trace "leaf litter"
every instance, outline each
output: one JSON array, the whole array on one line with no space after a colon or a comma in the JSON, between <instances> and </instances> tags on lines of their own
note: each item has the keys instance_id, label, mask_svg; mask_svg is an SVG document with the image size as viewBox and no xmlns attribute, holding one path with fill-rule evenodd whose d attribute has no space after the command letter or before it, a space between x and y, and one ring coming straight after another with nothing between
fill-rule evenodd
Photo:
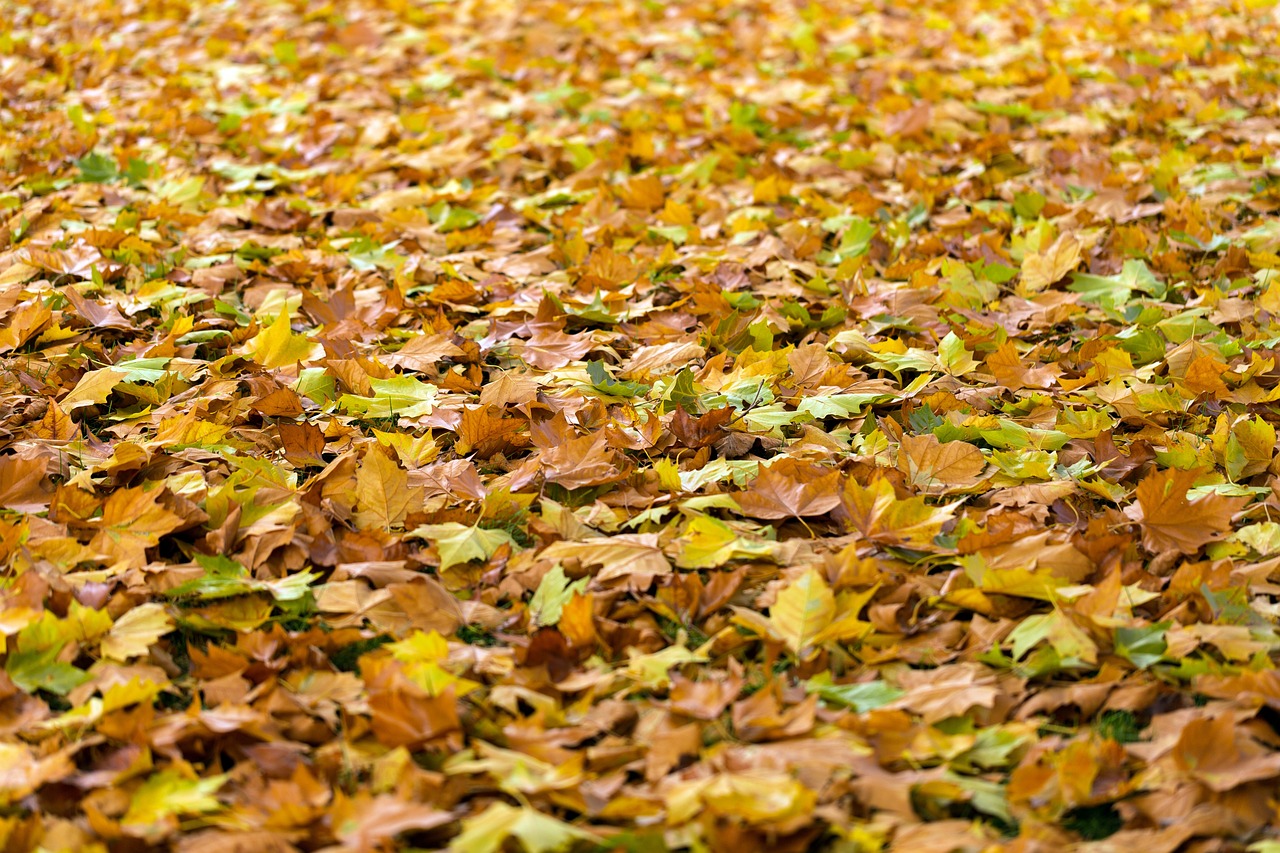
<instances>
[{"instance_id":1,"label":"leaf litter","mask_svg":"<svg viewBox=\"0 0 1280 853\"><path fill-rule=\"evenodd\" d=\"M4 850L837 850L1277 850L1280 536L1276 424L1280 419L1280 166L1275 157L1278 16L1268 2L914 3L388 2L51 2L7 8L0 25L0 836Z\"/></svg>"}]
</instances>

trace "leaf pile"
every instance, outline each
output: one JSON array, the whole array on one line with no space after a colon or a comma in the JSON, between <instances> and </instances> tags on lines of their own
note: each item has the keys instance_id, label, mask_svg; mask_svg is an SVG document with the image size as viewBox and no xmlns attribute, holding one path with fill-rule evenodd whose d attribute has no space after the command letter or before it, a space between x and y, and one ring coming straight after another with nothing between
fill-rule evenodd
<instances>
[{"instance_id":1,"label":"leaf pile","mask_svg":"<svg viewBox=\"0 0 1280 853\"><path fill-rule=\"evenodd\" d=\"M649 2L645 0L94 2L8 3L0 24L0 840L4 850L734 850L1275 850L1280 768L1280 458L1280 159L1278 17L1268 2Z\"/></svg>"}]
</instances>

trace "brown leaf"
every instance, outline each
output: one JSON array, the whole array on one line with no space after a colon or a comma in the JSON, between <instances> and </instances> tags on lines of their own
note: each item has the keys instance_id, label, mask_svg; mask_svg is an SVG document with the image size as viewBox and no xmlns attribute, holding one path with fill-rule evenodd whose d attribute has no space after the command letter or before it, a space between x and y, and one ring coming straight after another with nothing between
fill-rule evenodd
<instances>
[{"instance_id":1,"label":"brown leaf","mask_svg":"<svg viewBox=\"0 0 1280 853\"><path fill-rule=\"evenodd\" d=\"M46 491L43 486L47 463L45 459L10 456L2 456L0 460L0 507L21 512L38 512L48 508L53 490Z\"/></svg>"},{"instance_id":2,"label":"brown leaf","mask_svg":"<svg viewBox=\"0 0 1280 853\"><path fill-rule=\"evenodd\" d=\"M373 732L378 741L388 747L406 747L416 751L434 742L459 743L461 728L453 688L448 686L440 695L431 696L403 674L399 665L389 660L370 662L361 668L368 691L368 701L372 716Z\"/></svg>"},{"instance_id":3,"label":"brown leaf","mask_svg":"<svg viewBox=\"0 0 1280 853\"><path fill-rule=\"evenodd\" d=\"M693 449L698 449L716 443L725 433L724 429L734 414L732 407L725 406L702 415L695 419L682 408L677 409L668 428L682 446Z\"/></svg>"},{"instance_id":4,"label":"brown leaf","mask_svg":"<svg viewBox=\"0 0 1280 853\"><path fill-rule=\"evenodd\" d=\"M285 458L292 464L298 467L323 466L325 463L321 455L325 448L326 442L323 432L313 424L283 421L277 424Z\"/></svg>"},{"instance_id":5,"label":"brown leaf","mask_svg":"<svg viewBox=\"0 0 1280 853\"><path fill-rule=\"evenodd\" d=\"M629 475L631 466L628 460L615 461L617 455L607 447L607 435L602 431L569 440L550 450L543 451L539 460L547 480L568 489L597 486L620 481Z\"/></svg>"},{"instance_id":6,"label":"brown leaf","mask_svg":"<svg viewBox=\"0 0 1280 853\"><path fill-rule=\"evenodd\" d=\"M840 472L787 457L783 457L766 466L761 466L759 474L746 491L735 494L734 499L745 515L762 519L777 519L823 515L840 504Z\"/></svg>"}]
</instances>

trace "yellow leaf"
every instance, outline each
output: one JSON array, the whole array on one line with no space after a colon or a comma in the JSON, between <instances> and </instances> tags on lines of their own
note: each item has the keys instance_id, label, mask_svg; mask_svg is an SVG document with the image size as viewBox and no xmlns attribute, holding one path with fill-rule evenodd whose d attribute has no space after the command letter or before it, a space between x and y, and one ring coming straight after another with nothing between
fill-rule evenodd
<instances>
[{"instance_id":1,"label":"yellow leaf","mask_svg":"<svg viewBox=\"0 0 1280 853\"><path fill-rule=\"evenodd\" d=\"M132 608L115 621L101 645L101 652L104 657L123 662L133 657L145 655L151 645L173 628L173 622L163 605L155 603L145 603Z\"/></svg>"},{"instance_id":2,"label":"yellow leaf","mask_svg":"<svg viewBox=\"0 0 1280 853\"><path fill-rule=\"evenodd\" d=\"M1024 293L1033 293L1041 291L1059 280L1076 268L1081 258L1081 245L1072 235L1062 235L1043 253L1028 253L1023 260L1020 290Z\"/></svg>"},{"instance_id":3,"label":"yellow leaf","mask_svg":"<svg viewBox=\"0 0 1280 853\"><path fill-rule=\"evenodd\" d=\"M60 408L69 413L79 408L104 403L112 391L123 379L124 374L112 368L105 368L84 374L73 389L60 402Z\"/></svg>"},{"instance_id":4,"label":"yellow leaf","mask_svg":"<svg viewBox=\"0 0 1280 853\"><path fill-rule=\"evenodd\" d=\"M412 496L408 486L408 474L380 450L372 449L365 455L356 477L356 495L358 503L355 522L362 528L375 528L388 529L401 525L408 510Z\"/></svg>"},{"instance_id":5,"label":"yellow leaf","mask_svg":"<svg viewBox=\"0 0 1280 853\"><path fill-rule=\"evenodd\" d=\"M430 540L434 543L440 558L440 571L445 571L454 566L476 560L488 559L503 545L515 546L515 541L507 531L498 529L484 529L453 522L439 524L423 525L413 530L413 535Z\"/></svg>"},{"instance_id":6,"label":"yellow leaf","mask_svg":"<svg viewBox=\"0 0 1280 853\"><path fill-rule=\"evenodd\" d=\"M292 333L287 312L281 311L271 325L261 330L248 344L247 353L259 364L269 369L281 368L320 357L323 353L323 347L311 341L307 336Z\"/></svg>"},{"instance_id":7,"label":"yellow leaf","mask_svg":"<svg viewBox=\"0 0 1280 853\"><path fill-rule=\"evenodd\" d=\"M780 593L770 610L769 620L775 630L793 652L800 654L834 619L836 612L835 597L825 580L815 570L811 569Z\"/></svg>"}]
</instances>

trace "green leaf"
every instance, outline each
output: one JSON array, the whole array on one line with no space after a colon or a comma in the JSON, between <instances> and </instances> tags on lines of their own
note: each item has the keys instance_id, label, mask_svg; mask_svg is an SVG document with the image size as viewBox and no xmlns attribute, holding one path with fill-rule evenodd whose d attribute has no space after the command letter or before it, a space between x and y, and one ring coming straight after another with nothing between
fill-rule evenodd
<instances>
[{"instance_id":1,"label":"green leaf","mask_svg":"<svg viewBox=\"0 0 1280 853\"><path fill-rule=\"evenodd\" d=\"M498 529L485 529L453 522L422 525L409 534L431 541L436 547L441 560L440 571L446 571L452 567L472 561L489 559L503 544L515 547L517 543L507 531Z\"/></svg>"},{"instance_id":2,"label":"green leaf","mask_svg":"<svg viewBox=\"0 0 1280 853\"><path fill-rule=\"evenodd\" d=\"M74 666L56 659L65 642L51 647L39 650L13 652L9 654L5 668L11 680L22 690L30 694L42 689L60 695L65 695L90 679L90 675Z\"/></svg>"},{"instance_id":3,"label":"green leaf","mask_svg":"<svg viewBox=\"0 0 1280 853\"><path fill-rule=\"evenodd\" d=\"M620 382L612 378L607 372L602 361L595 360L587 363L587 372L593 388L602 393L612 396L628 398L642 396L649 391L652 386L634 381L628 381Z\"/></svg>"},{"instance_id":4,"label":"green leaf","mask_svg":"<svg viewBox=\"0 0 1280 853\"><path fill-rule=\"evenodd\" d=\"M220 810L224 806L214 795L227 781L227 775L219 775L203 779L191 779L173 770L166 770L149 777L134 793L127 811L121 821L122 828L145 832L169 818L180 815L203 814Z\"/></svg>"},{"instance_id":5,"label":"green leaf","mask_svg":"<svg viewBox=\"0 0 1280 853\"><path fill-rule=\"evenodd\" d=\"M904 691L882 680L861 683L837 685L832 683L830 673L824 672L806 681L805 686L808 692L817 694L820 698L831 703L851 708L859 714L890 704L905 695Z\"/></svg>"},{"instance_id":6,"label":"green leaf","mask_svg":"<svg viewBox=\"0 0 1280 853\"><path fill-rule=\"evenodd\" d=\"M339 399L339 406L349 413L367 420L406 417L419 417L433 412L438 387L422 382L411 376L397 376L389 379L370 379L370 385L374 392L374 397L363 397L345 394Z\"/></svg>"},{"instance_id":7,"label":"green leaf","mask_svg":"<svg viewBox=\"0 0 1280 853\"><path fill-rule=\"evenodd\" d=\"M1140 628L1120 627L1116 628L1115 645L1116 653L1127 659L1140 669L1145 669L1163 660L1167 649L1165 635L1173 623L1167 621Z\"/></svg>"},{"instance_id":8,"label":"green leaf","mask_svg":"<svg viewBox=\"0 0 1280 853\"><path fill-rule=\"evenodd\" d=\"M78 179L80 182L101 184L114 182L119 176L119 168L115 160L97 152L92 152L76 161L76 165L81 173Z\"/></svg>"},{"instance_id":9,"label":"green leaf","mask_svg":"<svg viewBox=\"0 0 1280 853\"><path fill-rule=\"evenodd\" d=\"M564 607L576 594L584 593L591 578L585 577L571 583L560 564L556 563L550 571L543 577L528 606L530 613L538 625L549 626L558 624Z\"/></svg>"},{"instance_id":10,"label":"green leaf","mask_svg":"<svg viewBox=\"0 0 1280 853\"><path fill-rule=\"evenodd\" d=\"M947 373L953 376L962 376L970 373L979 366L979 362L972 358L961 339L953 332L949 332L938 345L938 359L940 367Z\"/></svg>"}]
</instances>

